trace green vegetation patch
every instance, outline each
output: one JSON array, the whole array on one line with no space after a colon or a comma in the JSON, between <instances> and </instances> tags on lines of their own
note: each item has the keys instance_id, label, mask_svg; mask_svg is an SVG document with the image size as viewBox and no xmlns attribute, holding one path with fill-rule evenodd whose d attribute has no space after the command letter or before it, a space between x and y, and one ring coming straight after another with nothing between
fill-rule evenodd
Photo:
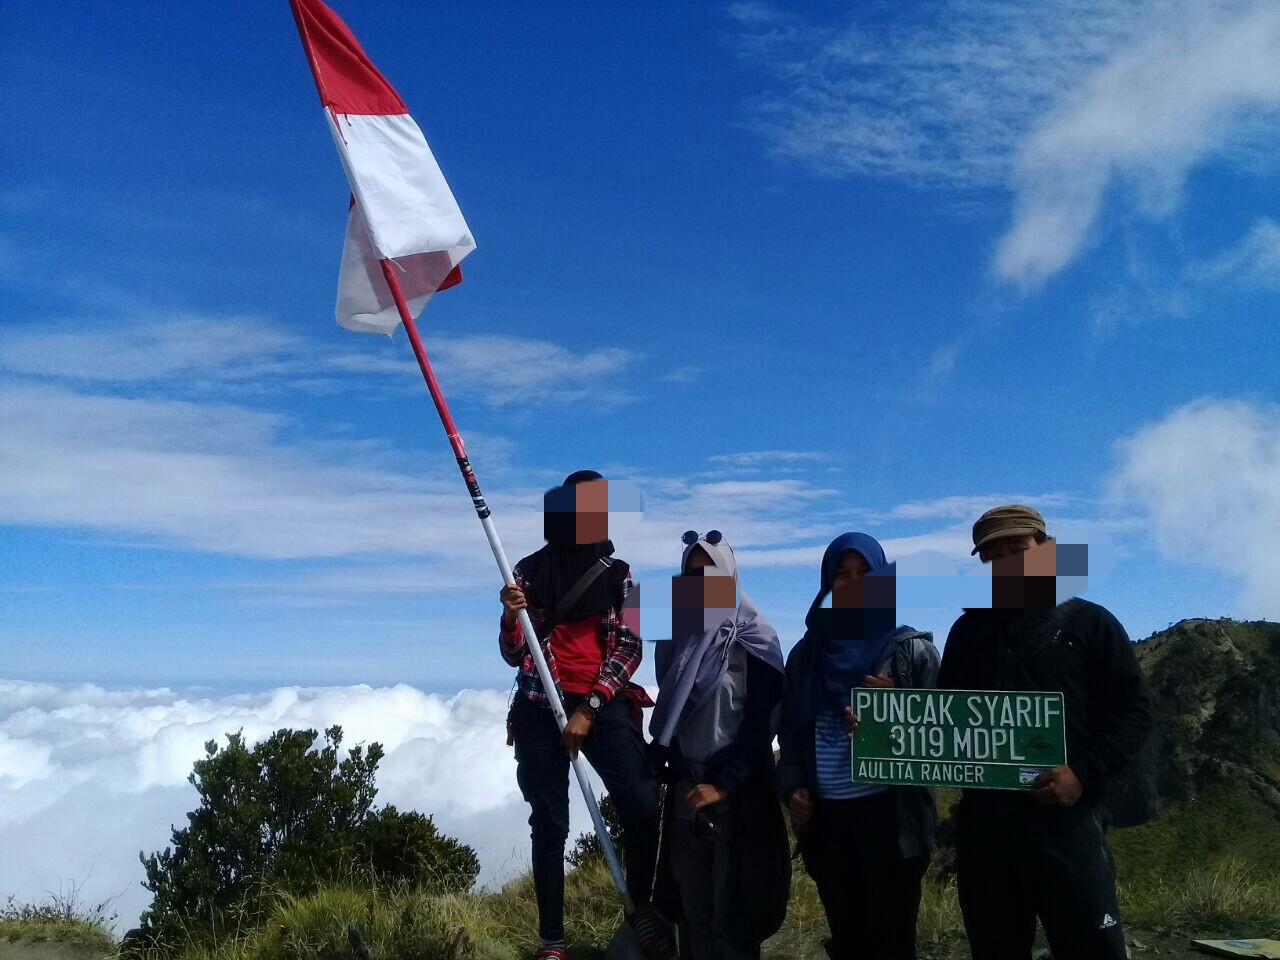
<instances>
[{"instance_id":1,"label":"green vegetation patch","mask_svg":"<svg viewBox=\"0 0 1280 960\"><path fill-rule=\"evenodd\" d=\"M106 954L114 952L117 944L109 929L115 916L107 916L108 904L87 907L79 901L75 888L67 895L53 895L43 903L20 903L11 895L0 908L0 939L11 941L52 942L70 944L97 953Z\"/></svg>"}]
</instances>

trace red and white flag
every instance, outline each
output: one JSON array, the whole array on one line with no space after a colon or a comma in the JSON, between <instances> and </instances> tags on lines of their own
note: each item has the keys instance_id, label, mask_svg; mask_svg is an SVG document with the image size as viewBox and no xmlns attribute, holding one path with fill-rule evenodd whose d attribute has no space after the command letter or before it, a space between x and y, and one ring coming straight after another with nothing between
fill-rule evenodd
<instances>
[{"instance_id":1,"label":"red and white flag","mask_svg":"<svg viewBox=\"0 0 1280 960\"><path fill-rule=\"evenodd\" d=\"M401 322L379 262L384 259L393 260L398 278L415 319L436 292L461 281L460 262L475 249L475 242L452 193L424 137L401 98L370 60L344 22L320 0L289 0L352 194L338 288L337 321L344 329L392 335Z\"/></svg>"}]
</instances>

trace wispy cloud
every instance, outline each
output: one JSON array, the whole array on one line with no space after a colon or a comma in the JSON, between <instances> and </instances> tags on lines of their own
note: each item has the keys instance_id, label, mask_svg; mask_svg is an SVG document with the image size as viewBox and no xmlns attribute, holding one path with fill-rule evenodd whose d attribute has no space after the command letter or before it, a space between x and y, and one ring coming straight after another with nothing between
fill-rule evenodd
<instances>
[{"instance_id":1,"label":"wispy cloud","mask_svg":"<svg viewBox=\"0 0 1280 960\"><path fill-rule=\"evenodd\" d=\"M340 340L300 337L272 321L250 317L213 317L180 315L132 322L36 325L30 324L13 329L0 344L0 371L35 378L117 387L163 384L168 392L208 395L233 390L236 395L284 390L351 390L357 382L378 375L385 382L419 390L417 366L402 336L390 343L381 338L340 335ZM638 358L631 350L613 347L575 351L549 341L489 334L460 336L439 335L428 338L428 349L450 394L474 399L494 407L506 407L536 396L540 404L570 404L591 396L598 406L618 402L627 395L615 385L618 375Z\"/></svg>"},{"instance_id":2,"label":"wispy cloud","mask_svg":"<svg viewBox=\"0 0 1280 960\"><path fill-rule=\"evenodd\" d=\"M605 407L634 397L629 385L635 379L621 375L639 359L634 352L622 348L608 347L576 352L548 341L506 336L439 337L430 347L433 356L439 357L442 371L465 392L483 397L491 405L499 407L533 402L542 403L551 398L562 404L590 400L594 407Z\"/></svg>"},{"instance_id":3,"label":"wispy cloud","mask_svg":"<svg viewBox=\"0 0 1280 960\"><path fill-rule=\"evenodd\" d=\"M1005 0L948 0L935 4L872 4L861 7L853 22L824 27L757 3L729 9L742 55L772 73L777 85L751 105L751 122L777 153L821 175L886 177L934 190L1013 192L1014 216L995 253L994 275L1028 289L1070 264L1090 240L1109 189L1122 186L1129 211L1161 220L1175 211L1187 172L1210 157L1247 158L1275 137L1272 125L1260 122L1280 105L1280 9L1265 0L1054 0L1030 4Z\"/></svg>"},{"instance_id":4,"label":"wispy cloud","mask_svg":"<svg viewBox=\"0 0 1280 960\"><path fill-rule=\"evenodd\" d=\"M1261 217L1235 246L1193 270L1193 277L1206 280L1225 280L1246 287L1269 290L1280 288L1280 223L1269 217Z\"/></svg>"},{"instance_id":5,"label":"wispy cloud","mask_svg":"<svg viewBox=\"0 0 1280 960\"><path fill-rule=\"evenodd\" d=\"M268 560L363 559L359 570L297 572L264 579L282 595L373 596L488 585L493 577L484 540L464 499L451 463L441 459L409 473L400 454L376 440L315 440L294 417L237 403L113 395L76 384L0 380L0 400L9 424L0 436L0 523L81 531L133 543ZM631 556L637 563L664 566L689 523L717 524L746 545L777 547L812 538L811 505L840 495L803 479L757 479L730 458L714 476L653 478L646 482L646 516L618 521L635 525ZM541 543L540 486L531 486L488 489L510 547L533 549ZM819 460L820 454L772 451L744 455L743 464Z\"/></svg>"},{"instance_id":6,"label":"wispy cloud","mask_svg":"<svg viewBox=\"0 0 1280 960\"><path fill-rule=\"evenodd\" d=\"M885 514L887 519L915 521L930 520L975 520L985 511L1002 504L1019 503L1031 505L1048 517L1053 512L1067 507L1074 501L1070 497L1060 494L1021 494L993 493L982 495L951 496L923 501L912 501L895 506Z\"/></svg>"},{"instance_id":7,"label":"wispy cloud","mask_svg":"<svg viewBox=\"0 0 1280 960\"><path fill-rule=\"evenodd\" d=\"M1280 8L1269 2L1247 3L1198 3L1176 11L1171 20L1162 18L1142 41L1127 46L1071 90L1019 145L1014 175L1016 193L1014 221L1000 242L994 265L997 275L1025 286L1037 285L1072 261L1088 241L1108 190L1118 184L1127 187L1131 203L1143 216L1164 219L1177 209L1185 180L1191 169L1211 156L1224 156L1244 138L1255 137L1265 128L1254 122L1259 111L1273 112L1280 107Z\"/></svg>"},{"instance_id":8,"label":"wispy cloud","mask_svg":"<svg viewBox=\"0 0 1280 960\"><path fill-rule=\"evenodd\" d=\"M7 413L7 427L0 435L0 522L79 529L130 536L199 551L265 558L331 557L376 553L447 556L477 537L455 508L457 493L444 463L433 477L401 473L385 465L389 452L371 443L312 443L287 440L290 421L284 416L235 405L118 397L83 393L59 386L0 384L0 401Z\"/></svg>"},{"instance_id":9,"label":"wispy cloud","mask_svg":"<svg viewBox=\"0 0 1280 960\"><path fill-rule=\"evenodd\" d=\"M815 451L766 450L764 451L748 451L715 455L708 457L709 462L718 466L729 468L754 468L768 465L772 466L822 462L832 459L829 453Z\"/></svg>"},{"instance_id":10,"label":"wispy cloud","mask_svg":"<svg viewBox=\"0 0 1280 960\"><path fill-rule=\"evenodd\" d=\"M824 175L883 176L923 185L969 189L1006 186L1019 143L1038 118L1090 70L1106 62L1112 52L1148 27L1153 8L1115 0L1061 0L1032 4L999 0L951 0L934 5L876 4L862 6L853 21L824 27L758 4L729 9L740 30L735 38L745 56L774 74L779 88L753 104L752 122L778 152Z\"/></svg>"},{"instance_id":11,"label":"wispy cloud","mask_svg":"<svg viewBox=\"0 0 1280 960\"><path fill-rule=\"evenodd\" d=\"M959 343L953 342L938 347L933 351L926 369L926 376L935 381L943 380L951 375L955 370L959 355L960 347Z\"/></svg>"},{"instance_id":12,"label":"wispy cloud","mask_svg":"<svg viewBox=\"0 0 1280 960\"><path fill-rule=\"evenodd\" d=\"M702 367L695 365L680 365L670 370L662 376L663 381L672 383L683 384L696 382L703 371Z\"/></svg>"}]
</instances>

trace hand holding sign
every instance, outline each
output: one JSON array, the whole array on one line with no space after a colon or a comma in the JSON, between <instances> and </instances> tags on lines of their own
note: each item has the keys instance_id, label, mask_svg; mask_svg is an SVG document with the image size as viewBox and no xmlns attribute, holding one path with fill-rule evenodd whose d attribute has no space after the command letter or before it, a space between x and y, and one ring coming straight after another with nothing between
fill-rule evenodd
<instances>
[{"instance_id":1,"label":"hand holding sign","mask_svg":"<svg viewBox=\"0 0 1280 960\"><path fill-rule=\"evenodd\" d=\"M856 736L860 723L858 715L855 713L852 707L845 707L843 712L845 731L847 735L851 740Z\"/></svg>"},{"instance_id":2,"label":"hand holding sign","mask_svg":"<svg viewBox=\"0 0 1280 960\"><path fill-rule=\"evenodd\" d=\"M1036 779L1031 794L1040 803L1065 807L1073 807L1083 793L1083 786L1070 766L1063 765L1047 770Z\"/></svg>"},{"instance_id":3,"label":"hand holding sign","mask_svg":"<svg viewBox=\"0 0 1280 960\"><path fill-rule=\"evenodd\" d=\"M896 685L892 678L886 675L867 675L864 679L862 686L866 688L879 689L894 689ZM847 736L851 739L856 735L859 724L859 719L852 707L845 707L844 712L844 723Z\"/></svg>"}]
</instances>

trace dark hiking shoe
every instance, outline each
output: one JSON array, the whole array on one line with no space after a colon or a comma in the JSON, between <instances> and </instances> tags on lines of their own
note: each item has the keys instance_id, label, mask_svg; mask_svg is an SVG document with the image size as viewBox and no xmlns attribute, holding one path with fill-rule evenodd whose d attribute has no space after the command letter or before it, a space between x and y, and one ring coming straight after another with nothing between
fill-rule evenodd
<instances>
[{"instance_id":1,"label":"dark hiking shoe","mask_svg":"<svg viewBox=\"0 0 1280 960\"><path fill-rule=\"evenodd\" d=\"M645 954L651 960L667 960L676 956L676 944L670 924L652 904L646 904L635 909L628 919Z\"/></svg>"}]
</instances>

